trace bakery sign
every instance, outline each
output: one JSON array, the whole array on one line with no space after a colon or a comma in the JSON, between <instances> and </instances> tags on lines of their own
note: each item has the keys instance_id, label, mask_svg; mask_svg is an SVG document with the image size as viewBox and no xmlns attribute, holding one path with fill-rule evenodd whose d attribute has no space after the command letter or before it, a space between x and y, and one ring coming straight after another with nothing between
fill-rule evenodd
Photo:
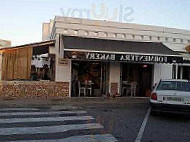
<instances>
[{"instance_id":1,"label":"bakery sign","mask_svg":"<svg viewBox=\"0 0 190 142\"><path fill-rule=\"evenodd\" d=\"M128 61L143 62L168 62L168 58L164 56L160 56L144 55L124 55L120 54L122 55L115 54L95 53L85 53L86 59L93 60L111 60L116 61L114 60L123 61Z\"/></svg>"},{"instance_id":2,"label":"bakery sign","mask_svg":"<svg viewBox=\"0 0 190 142\"><path fill-rule=\"evenodd\" d=\"M182 57L172 56L166 56L152 55L148 55L130 54L117 54L109 53L91 52L82 52L64 51L64 58L67 59L72 59L89 60L95 60L110 61L114 61L131 62L146 62L163 63L179 63L183 61L183 59Z\"/></svg>"}]
</instances>

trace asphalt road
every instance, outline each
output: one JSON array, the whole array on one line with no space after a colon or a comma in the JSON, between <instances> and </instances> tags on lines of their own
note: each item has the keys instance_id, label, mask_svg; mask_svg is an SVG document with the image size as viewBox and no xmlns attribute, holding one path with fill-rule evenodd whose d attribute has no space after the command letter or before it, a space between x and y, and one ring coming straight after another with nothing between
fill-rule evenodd
<instances>
[{"instance_id":1,"label":"asphalt road","mask_svg":"<svg viewBox=\"0 0 190 142\"><path fill-rule=\"evenodd\" d=\"M86 115L95 119L87 123L96 123L99 127L103 126L102 130L85 131L79 131L75 130L73 133L65 134L64 132L60 133L55 133L48 135L47 139L54 138L58 138L77 135L77 136L86 134L91 135L95 135L99 134L104 136L104 134L109 134L105 136L106 139L111 138L116 138L120 142L134 142L139 138L137 142L190 142L190 117L188 116L175 115L163 114L154 116L147 114L149 107L148 99L136 98L105 99L101 98L95 99L82 99L75 99L55 100L51 100L46 104L44 100L42 105L42 103L35 104L35 101L28 104L25 101L24 103L13 101L9 105L8 101L1 106L2 107L30 107L39 109L40 112L46 111L50 111L50 113L53 109L64 110L72 110L70 111L79 110L88 112ZM5 125L7 124L0 124L1 130L2 128L21 127L25 127L23 126L32 127L38 126L40 127L44 125L51 126L64 124L57 120L56 119L61 119L58 117L66 117L66 116L55 113L55 118L55 122L52 121L39 123L21 124L16 123ZM65 122L63 123L69 125L73 123L80 124L86 124L86 122L77 120L78 121L71 121ZM28 135L26 138L23 134L21 138L26 140L32 137L32 135ZM47 137L44 135L41 135L37 138L40 139ZM11 140L13 140L15 135L11 135ZM49 116L40 116L41 117L51 117ZM0 138L4 138L1 134ZM5 118L0 116L0 119ZM20 116L17 118L24 117L24 116ZM35 116L36 118L40 117L39 116ZM20 137L17 134L16 137ZM31 116L32 119L34 116Z\"/></svg>"},{"instance_id":2,"label":"asphalt road","mask_svg":"<svg viewBox=\"0 0 190 142\"><path fill-rule=\"evenodd\" d=\"M93 103L89 105L84 104L79 106L88 111L91 115L95 117L97 121L101 123L105 127L107 131L113 135L118 141L123 142L134 142L136 139L142 126L142 124L149 108L149 102L145 99L137 99L127 100L122 100L114 101L111 103L104 103L106 104L98 103ZM160 114L155 116L148 115L148 119L143 132L141 140L143 142L190 142L190 116L186 116L174 114ZM120 101L121 103L117 102Z\"/></svg>"},{"instance_id":3,"label":"asphalt road","mask_svg":"<svg viewBox=\"0 0 190 142\"><path fill-rule=\"evenodd\" d=\"M176 115L166 114L159 114L161 115L154 116L150 116L146 127L142 141L145 142L189 142L190 140L190 118L189 116L185 116L174 114Z\"/></svg>"}]
</instances>

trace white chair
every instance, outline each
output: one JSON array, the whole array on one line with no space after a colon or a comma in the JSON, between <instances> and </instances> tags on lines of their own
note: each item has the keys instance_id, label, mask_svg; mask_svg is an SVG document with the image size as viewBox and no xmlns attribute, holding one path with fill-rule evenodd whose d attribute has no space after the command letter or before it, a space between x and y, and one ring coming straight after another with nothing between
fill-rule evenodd
<instances>
[{"instance_id":1,"label":"white chair","mask_svg":"<svg viewBox=\"0 0 190 142\"><path fill-rule=\"evenodd\" d=\"M92 96L92 81L91 80L89 81L85 81L85 83L86 91L89 92L90 96Z\"/></svg>"},{"instance_id":2,"label":"white chair","mask_svg":"<svg viewBox=\"0 0 190 142\"><path fill-rule=\"evenodd\" d=\"M130 92L131 88L131 84L129 83L127 82L129 81L123 81L122 91L122 95L124 95L128 96L128 95ZM126 93L125 94L125 92L126 92Z\"/></svg>"},{"instance_id":3,"label":"white chair","mask_svg":"<svg viewBox=\"0 0 190 142\"><path fill-rule=\"evenodd\" d=\"M136 92L137 82L132 82L131 85L131 96L136 96Z\"/></svg>"},{"instance_id":4,"label":"white chair","mask_svg":"<svg viewBox=\"0 0 190 142\"><path fill-rule=\"evenodd\" d=\"M81 82L79 81L78 80L79 92L78 96L80 97L82 92L82 95L83 93L85 97L86 95L86 86L81 86Z\"/></svg>"}]
</instances>

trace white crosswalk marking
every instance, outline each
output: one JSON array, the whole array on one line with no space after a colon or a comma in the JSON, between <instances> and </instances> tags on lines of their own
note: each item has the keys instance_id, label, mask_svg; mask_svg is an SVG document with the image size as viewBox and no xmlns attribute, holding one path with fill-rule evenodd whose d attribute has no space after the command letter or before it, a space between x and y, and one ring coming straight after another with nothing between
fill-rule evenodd
<instances>
[{"instance_id":1,"label":"white crosswalk marking","mask_svg":"<svg viewBox=\"0 0 190 142\"><path fill-rule=\"evenodd\" d=\"M100 123L96 123L93 117L88 115L86 111L78 110L67 111L53 110L44 110L29 108L5 108L0 110L0 142L2 141L30 142L116 142L117 140L110 134L101 133L104 128ZM47 114L49 116L43 116ZM23 116L20 118L18 117Z\"/></svg>"},{"instance_id":2,"label":"white crosswalk marking","mask_svg":"<svg viewBox=\"0 0 190 142\"><path fill-rule=\"evenodd\" d=\"M38 110L40 109L34 108L4 108L0 109L0 111L24 111L22 110L26 111L29 111Z\"/></svg>"},{"instance_id":3,"label":"white crosswalk marking","mask_svg":"<svg viewBox=\"0 0 190 142\"><path fill-rule=\"evenodd\" d=\"M29 116L40 115L53 115L68 114L83 114L88 112L85 111L50 111L46 112L14 112L6 113L8 112L4 113L0 113L0 116L21 116L25 115Z\"/></svg>"},{"instance_id":4,"label":"white crosswalk marking","mask_svg":"<svg viewBox=\"0 0 190 142\"><path fill-rule=\"evenodd\" d=\"M59 142L117 142L117 140L110 134L104 134L100 135L91 135L75 136L63 139L49 140L45 140L45 142L56 142L54 141ZM15 141L18 142L44 142L44 140L30 140L28 141Z\"/></svg>"},{"instance_id":5,"label":"white crosswalk marking","mask_svg":"<svg viewBox=\"0 0 190 142\"><path fill-rule=\"evenodd\" d=\"M89 124L75 124L67 125L51 126L34 127L23 127L19 128L21 127L15 128L8 128L0 129L0 135L6 135L23 134L33 134L48 133L52 133L65 132L70 130L74 130L89 129L103 128L103 126L97 123L93 123Z\"/></svg>"},{"instance_id":6,"label":"white crosswalk marking","mask_svg":"<svg viewBox=\"0 0 190 142\"><path fill-rule=\"evenodd\" d=\"M19 123L34 122L40 122L53 121L51 122L60 121L75 120L91 120L95 119L91 116L68 116L64 117L48 117L32 118L16 118L4 119L0 119L0 124L7 123Z\"/></svg>"}]
</instances>

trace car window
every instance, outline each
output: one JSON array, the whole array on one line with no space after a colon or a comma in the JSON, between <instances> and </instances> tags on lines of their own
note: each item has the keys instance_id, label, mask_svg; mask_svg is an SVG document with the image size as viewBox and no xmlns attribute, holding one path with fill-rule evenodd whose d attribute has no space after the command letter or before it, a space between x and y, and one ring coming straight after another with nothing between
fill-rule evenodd
<instances>
[{"instance_id":1,"label":"car window","mask_svg":"<svg viewBox=\"0 0 190 142\"><path fill-rule=\"evenodd\" d=\"M183 91L190 92L190 82L186 82L174 81L161 81L156 90L170 90Z\"/></svg>"}]
</instances>

